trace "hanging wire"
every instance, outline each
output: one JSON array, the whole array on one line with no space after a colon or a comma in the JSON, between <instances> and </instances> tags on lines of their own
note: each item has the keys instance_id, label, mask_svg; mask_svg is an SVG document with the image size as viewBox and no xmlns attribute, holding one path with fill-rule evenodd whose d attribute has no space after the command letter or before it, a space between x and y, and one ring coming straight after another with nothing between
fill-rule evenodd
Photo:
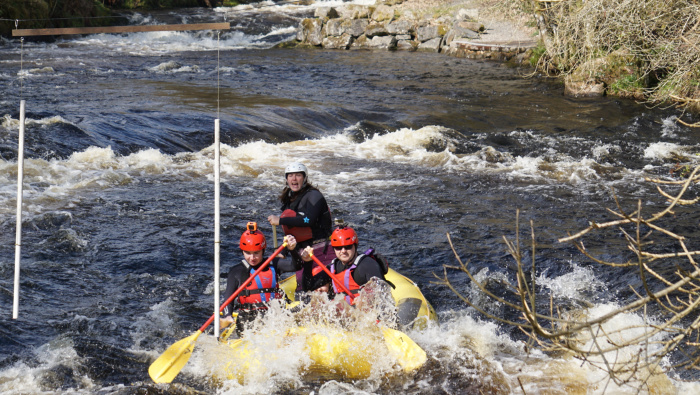
<instances>
[{"instance_id":1,"label":"hanging wire","mask_svg":"<svg viewBox=\"0 0 700 395\"><path fill-rule=\"evenodd\" d=\"M221 31L217 31L217 119L220 119L220 39Z\"/></svg>"}]
</instances>

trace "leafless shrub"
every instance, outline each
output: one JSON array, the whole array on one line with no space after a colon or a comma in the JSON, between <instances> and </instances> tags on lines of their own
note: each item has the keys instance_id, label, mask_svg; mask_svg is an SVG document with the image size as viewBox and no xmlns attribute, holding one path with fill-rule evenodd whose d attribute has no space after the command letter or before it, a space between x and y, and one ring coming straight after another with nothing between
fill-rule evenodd
<instances>
[{"instance_id":1,"label":"leafless shrub","mask_svg":"<svg viewBox=\"0 0 700 395\"><path fill-rule=\"evenodd\" d=\"M523 251L518 234L520 225L516 220L516 240L504 239L507 249L515 261L514 283L507 285L510 292L506 296L498 295L477 279L451 246L460 266L445 266L443 276L437 278L466 303L490 318L519 328L530 338L530 345L551 353L571 355L607 372L610 379L618 385L628 385L643 389L670 371L700 370L700 266L696 260L700 252L689 248L690 239L672 230L677 216L692 215L692 211L680 213L685 207L697 204L700 198L688 198L690 188L700 182L699 166L682 179L646 179L656 185L657 191L668 202L662 210L644 215L641 202L630 211L625 210L616 197L616 210L608 209L614 220L599 223L591 222L587 228L558 240L573 243L584 256L596 263L620 270L637 272L641 285L631 293L632 301L622 306L611 307L602 312L591 314L591 308L568 307L556 302L550 291L548 298L537 281L536 255L537 251L533 223L530 232L530 251ZM465 273L484 295L517 313L517 319L509 319L489 313L473 300L460 293L450 279L449 272L455 270ZM591 253L584 243L585 239L593 235L611 237L622 237L633 258L617 262L601 258ZM617 319L618 325L611 325ZM526 267L527 260L532 266Z\"/></svg>"}]
</instances>

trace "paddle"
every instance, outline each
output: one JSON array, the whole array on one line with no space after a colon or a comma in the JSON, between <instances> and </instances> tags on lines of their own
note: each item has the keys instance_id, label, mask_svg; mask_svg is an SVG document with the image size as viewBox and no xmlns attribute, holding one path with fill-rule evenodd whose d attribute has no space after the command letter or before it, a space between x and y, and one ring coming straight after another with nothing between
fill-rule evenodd
<instances>
[{"instance_id":1,"label":"paddle","mask_svg":"<svg viewBox=\"0 0 700 395\"><path fill-rule=\"evenodd\" d=\"M381 329L390 353L399 363L405 372L410 372L422 366L427 360L427 356L424 350L419 346L407 335L397 330L382 326ZM340 280L317 258L316 258L311 251L310 256L331 278L342 291L348 295L353 301L356 296L350 292L341 280Z\"/></svg>"},{"instance_id":2,"label":"paddle","mask_svg":"<svg viewBox=\"0 0 700 395\"><path fill-rule=\"evenodd\" d=\"M198 338L219 314L214 313L200 329L192 335L175 343L171 346L158 358L151 364L148 371L150 376L155 383L170 383L179 373L189 359L194 348L194 344ZM271 261L288 245L285 241L266 261L262 263L259 267L220 307L220 312L238 296Z\"/></svg>"}]
</instances>

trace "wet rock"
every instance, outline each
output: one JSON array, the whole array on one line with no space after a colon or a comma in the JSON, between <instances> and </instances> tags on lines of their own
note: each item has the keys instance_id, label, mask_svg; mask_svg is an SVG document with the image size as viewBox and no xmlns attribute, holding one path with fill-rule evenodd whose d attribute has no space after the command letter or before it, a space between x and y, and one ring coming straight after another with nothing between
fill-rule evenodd
<instances>
[{"instance_id":1,"label":"wet rock","mask_svg":"<svg viewBox=\"0 0 700 395\"><path fill-rule=\"evenodd\" d=\"M297 40L303 43L314 45L321 45L323 37L321 33L322 29L323 23L320 19L306 18L301 21L299 30L297 34Z\"/></svg>"},{"instance_id":2,"label":"wet rock","mask_svg":"<svg viewBox=\"0 0 700 395\"><path fill-rule=\"evenodd\" d=\"M397 50L414 51L417 49L418 43L414 41L406 39L400 39L402 40L397 40L396 47Z\"/></svg>"},{"instance_id":3,"label":"wet rock","mask_svg":"<svg viewBox=\"0 0 700 395\"><path fill-rule=\"evenodd\" d=\"M603 96L605 91L605 87L604 83L597 83L593 80L579 81L575 81L567 78L565 81L565 95L575 97L598 97Z\"/></svg>"},{"instance_id":4,"label":"wet rock","mask_svg":"<svg viewBox=\"0 0 700 395\"><path fill-rule=\"evenodd\" d=\"M324 38L322 44L323 48L328 49L348 49L354 38L349 33L345 33L338 37L334 36L329 36Z\"/></svg>"},{"instance_id":5,"label":"wet rock","mask_svg":"<svg viewBox=\"0 0 700 395\"><path fill-rule=\"evenodd\" d=\"M381 49L390 49L396 47L396 38L393 36L376 36L371 39L369 43L369 47Z\"/></svg>"},{"instance_id":6,"label":"wet rock","mask_svg":"<svg viewBox=\"0 0 700 395\"><path fill-rule=\"evenodd\" d=\"M436 37L434 38L429 40L425 42L422 42L417 48L418 51L431 52L439 52L440 46L442 39L441 37Z\"/></svg>"}]
</instances>

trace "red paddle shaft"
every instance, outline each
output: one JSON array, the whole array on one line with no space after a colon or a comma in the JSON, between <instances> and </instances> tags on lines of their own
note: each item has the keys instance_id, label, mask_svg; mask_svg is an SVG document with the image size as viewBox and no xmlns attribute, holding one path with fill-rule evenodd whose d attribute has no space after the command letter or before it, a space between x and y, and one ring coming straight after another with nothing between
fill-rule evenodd
<instances>
[{"instance_id":1,"label":"red paddle shaft","mask_svg":"<svg viewBox=\"0 0 700 395\"><path fill-rule=\"evenodd\" d=\"M268 266L271 261L288 245L285 241L278 249L274 251L272 255L264 262L260 266L220 307L220 312L240 294L254 279L264 268ZM200 332L204 332L205 329L211 324L218 314L214 313L199 330ZM218 284L214 285L218 287Z\"/></svg>"},{"instance_id":2,"label":"red paddle shaft","mask_svg":"<svg viewBox=\"0 0 700 395\"><path fill-rule=\"evenodd\" d=\"M321 261L312 254L311 255L312 259L325 271L338 286L341 290L345 293L353 300L355 299L356 295L352 294L345 286L342 281L339 281L337 277L332 273L330 271Z\"/></svg>"}]
</instances>

